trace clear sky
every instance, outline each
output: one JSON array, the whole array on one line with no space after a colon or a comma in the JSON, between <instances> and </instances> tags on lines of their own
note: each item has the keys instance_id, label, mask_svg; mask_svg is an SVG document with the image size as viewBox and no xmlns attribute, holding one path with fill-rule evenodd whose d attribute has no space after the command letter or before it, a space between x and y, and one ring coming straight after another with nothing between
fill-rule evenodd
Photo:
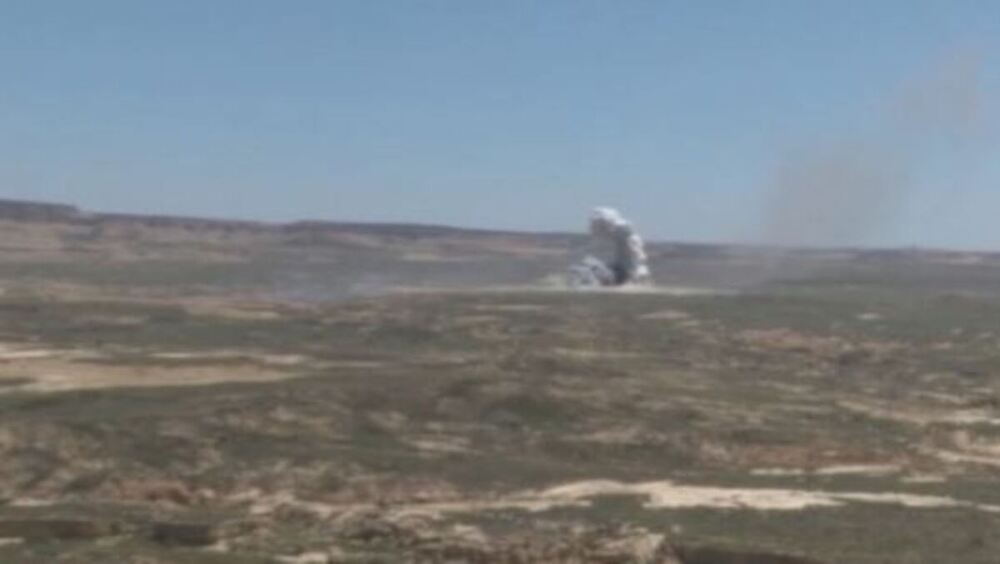
<instances>
[{"instance_id":1,"label":"clear sky","mask_svg":"<svg viewBox=\"0 0 1000 564\"><path fill-rule=\"evenodd\" d=\"M9 1L0 10L0 196L75 203L89 209L283 220L300 219L399 221L540 230L582 229L590 206L616 205L652 238L709 241L780 239L795 244L797 229L809 229L817 210L807 210L799 228L786 226L791 212L775 202L803 175L776 173L823 157L828 145L858 147L861 154L894 155L905 180L869 203L864 188L842 191L837 182L802 180L813 189L837 193L786 199L831 209L839 231L810 233L805 242L1000 248L1000 154L993 101L1000 90L1000 2L889 0L616 1L608 0L344 0ZM940 113L962 127L938 127L938 118Z\"/></svg>"}]
</instances>

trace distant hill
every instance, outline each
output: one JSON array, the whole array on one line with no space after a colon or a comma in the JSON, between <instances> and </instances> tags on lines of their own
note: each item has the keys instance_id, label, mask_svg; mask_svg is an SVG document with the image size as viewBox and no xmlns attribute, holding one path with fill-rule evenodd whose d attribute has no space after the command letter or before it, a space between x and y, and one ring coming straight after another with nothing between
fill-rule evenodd
<instances>
[{"instance_id":1,"label":"distant hill","mask_svg":"<svg viewBox=\"0 0 1000 564\"><path fill-rule=\"evenodd\" d=\"M35 221L76 221L83 216L77 207L71 205L4 199L0 199L0 219Z\"/></svg>"},{"instance_id":2,"label":"distant hill","mask_svg":"<svg viewBox=\"0 0 1000 564\"><path fill-rule=\"evenodd\" d=\"M120 213L86 212L73 205L10 199L0 199L0 220L57 222L92 225L111 224L128 224L142 226L206 230L296 233L322 232L353 233L397 237L403 239L456 237L486 238L493 237L513 237L525 239L542 239L565 242L579 236L574 234L553 232L539 233L464 228L427 224L363 222L344 222L313 220L305 220L287 223L273 223L256 221L179 216Z\"/></svg>"},{"instance_id":3,"label":"distant hill","mask_svg":"<svg viewBox=\"0 0 1000 564\"><path fill-rule=\"evenodd\" d=\"M0 222L59 224L75 227L77 234L69 238L77 241L96 240L110 235L138 240L158 240L167 232L172 240L181 234L187 242L204 237L206 241L249 235L258 243L265 241L285 245L337 245L370 249L390 247L398 250L423 245L434 245L436 250L520 254L570 252L585 245L587 239L585 233L547 232L527 232L468 228L414 223L344 222L320 220L306 220L284 223L182 216L121 213L90 212L68 204L9 199L0 199ZM998 253L913 248L893 249L829 248L780 248L750 245L661 242L649 242L649 252L653 261L675 260L714 261L740 256L779 258L784 261L804 259L873 262L941 262L963 264L1000 260Z\"/></svg>"}]
</instances>

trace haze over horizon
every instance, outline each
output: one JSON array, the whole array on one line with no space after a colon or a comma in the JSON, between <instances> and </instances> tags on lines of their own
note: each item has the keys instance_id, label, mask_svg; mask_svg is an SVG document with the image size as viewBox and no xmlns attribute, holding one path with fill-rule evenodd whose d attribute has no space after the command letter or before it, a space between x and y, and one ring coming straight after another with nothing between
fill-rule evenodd
<instances>
[{"instance_id":1,"label":"haze over horizon","mask_svg":"<svg viewBox=\"0 0 1000 564\"><path fill-rule=\"evenodd\" d=\"M1000 249L994 215L1000 204L999 115L993 101L1000 98L1000 5L980 2L891 2L871 6L861 2L546 2L265 2L161 3L52 1L9 6L0 25L0 60L9 82L0 95L0 197L75 204L87 210L283 221L306 219L416 223L538 231L580 231L591 205L618 206L650 240Z\"/></svg>"}]
</instances>

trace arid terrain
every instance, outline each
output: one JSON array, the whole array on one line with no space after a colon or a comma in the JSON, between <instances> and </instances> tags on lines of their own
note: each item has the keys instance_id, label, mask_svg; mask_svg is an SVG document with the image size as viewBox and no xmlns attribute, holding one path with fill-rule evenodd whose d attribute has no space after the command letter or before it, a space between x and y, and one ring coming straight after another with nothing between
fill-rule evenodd
<instances>
[{"instance_id":1,"label":"arid terrain","mask_svg":"<svg viewBox=\"0 0 1000 564\"><path fill-rule=\"evenodd\" d=\"M656 288L640 291L569 291L561 277L587 241L580 235L502 233L421 226L303 223L286 225L83 213L72 208L0 202L0 563L659 562L675 564L996 563L1000 554L1000 255L938 251L787 250L659 243L650 246Z\"/></svg>"}]
</instances>

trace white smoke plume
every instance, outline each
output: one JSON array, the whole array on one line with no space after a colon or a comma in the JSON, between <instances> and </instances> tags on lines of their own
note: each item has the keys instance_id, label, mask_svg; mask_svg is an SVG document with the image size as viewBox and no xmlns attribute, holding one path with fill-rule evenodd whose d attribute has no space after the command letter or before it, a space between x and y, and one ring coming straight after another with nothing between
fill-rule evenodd
<instances>
[{"instance_id":1,"label":"white smoke plume","mask_svg":"<svg viewBox=\"0 0 1000 564\"><path fill-rule=\"evenodd\" d=\"M615 208L599 207L594 209L590 217L591 253L580 264L572 266L570 274L571 284L575 286L599 286L610 287L632 285L643 285L652 283L643 240L628 221Z\"/></svg>"}]
</instances>

